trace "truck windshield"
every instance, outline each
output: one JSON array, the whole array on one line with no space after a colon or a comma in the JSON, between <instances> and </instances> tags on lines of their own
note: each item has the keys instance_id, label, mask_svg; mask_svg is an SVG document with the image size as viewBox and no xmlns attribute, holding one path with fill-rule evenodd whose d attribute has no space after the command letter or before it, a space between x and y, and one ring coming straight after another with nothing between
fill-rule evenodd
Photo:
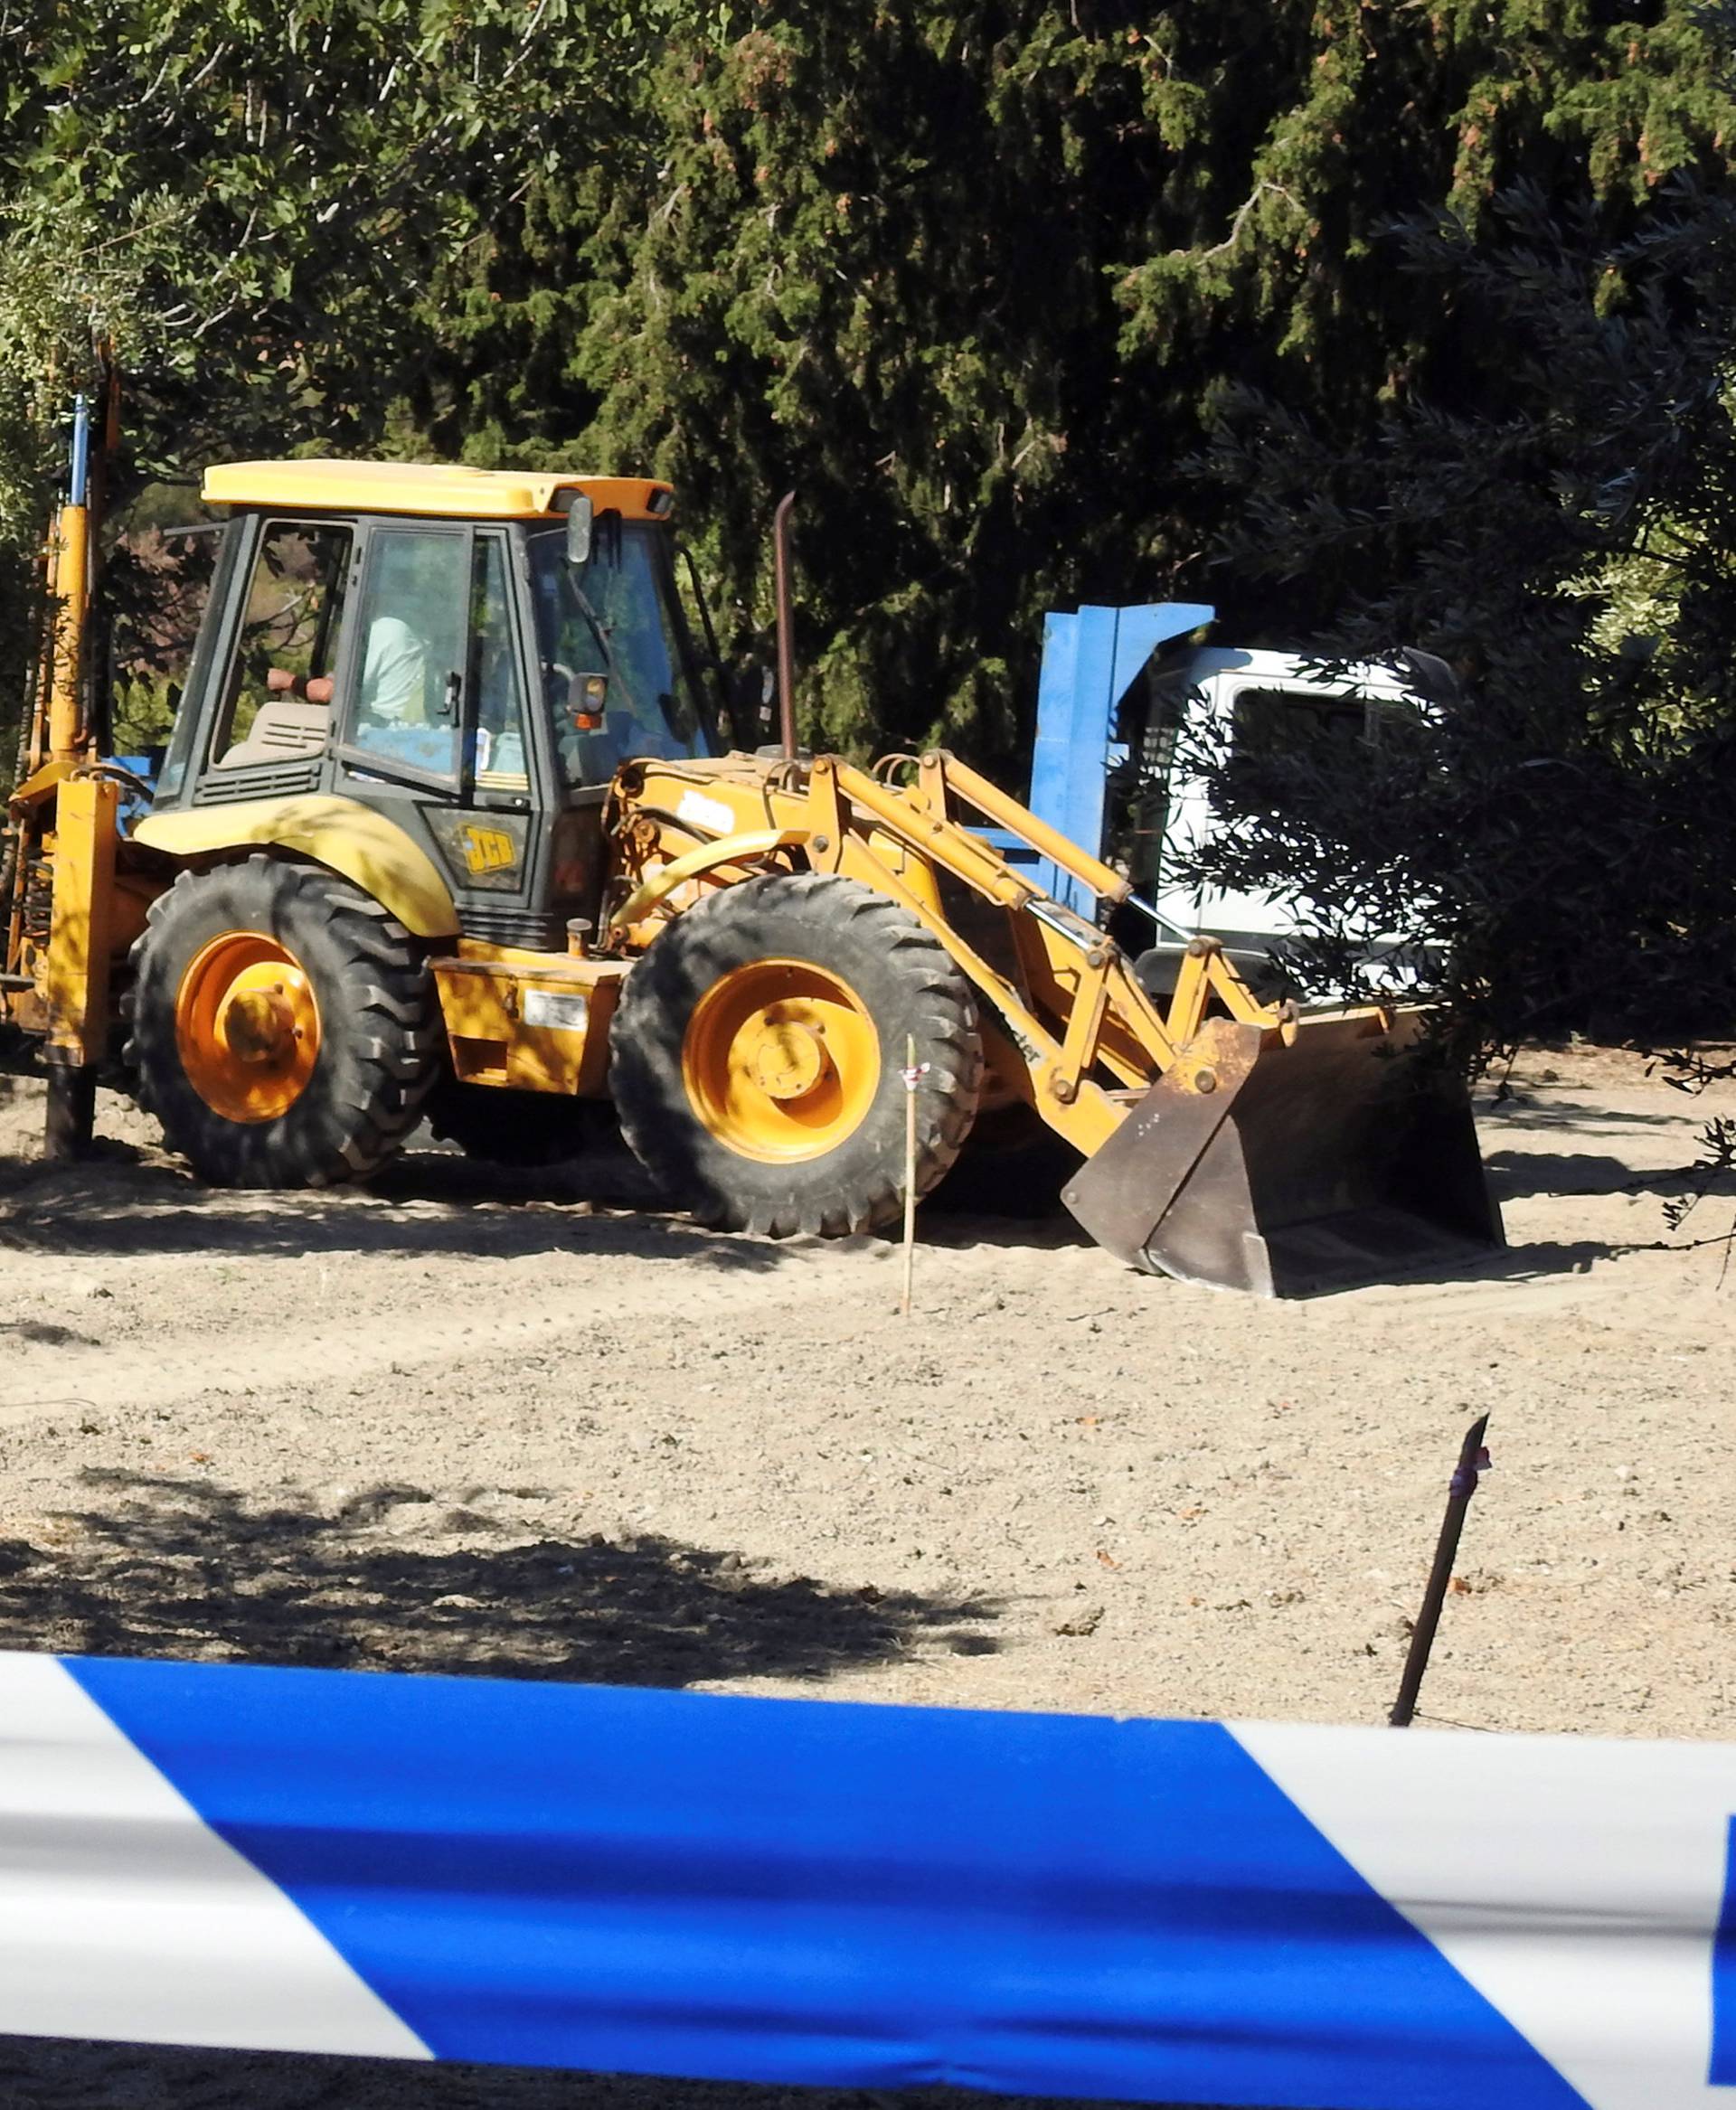
<instances>
[{"instance_id":1,"label":"truck windshield","mask_svg":"<svg viewBox=\"0 0 1736 2110\"><path fill-rule=\"evenodd\" d=\"M565 528L534 531L527 537L542 679L563 775L571 787L594 786L609 781L621 763L633 758L684 759L712 752L681 630L659 528L606 518L599 522L587 564L576 569L567 561Z\"/></svg>"}]
</instances>

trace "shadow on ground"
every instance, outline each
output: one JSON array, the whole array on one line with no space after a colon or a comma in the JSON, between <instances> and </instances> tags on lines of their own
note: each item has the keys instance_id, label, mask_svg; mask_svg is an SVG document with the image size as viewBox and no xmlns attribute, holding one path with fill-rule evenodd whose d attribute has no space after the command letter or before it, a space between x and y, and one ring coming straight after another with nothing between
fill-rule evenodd
<instances>
[{"instance_id":1,"label":"shadow on ground","mask_svg":"<svg viewBox=\"0 0 1736 2110\"><path fill-rule=\"evenodd\" d=\"M441 1147L411 1147L360 1185L320 1192L221 1192L203 1188L179 1162L153 1148L109 1139L75 1166L20 1159L0 1170L0 1246L96 1258L186 1252L245 1258L354 1253L524 1258L552 1252L678 1262L735 1274L767 1274L810 1247L710 1230L675 1212L621 1144L566 1163L530 1170L487 1163ZM929 1199L920 1218L922 1242L945 1248L992 1246L1047 1251L1092 1243L1060 1202L1056 1165L1019 1157L958 1169ZM1692 1166L1637 1170L1609 1152L1501 1147L1501 1129L1584 1131L1583 1107L1510 1102L1484 1116L1485 1166L1498 1201L1536 1195L1652 1194L1664 1201L1694 1192ZM1423 1268L1397 1267L1371 1277L1371 1283L1471 1280L1578 1272L1628 1248L1589 1239L1561 1246L1541 1243ZM1618 1131L1679 1125L1679 1116L1597 1111L1597 1120Z\"/></svg>"},{"instance_id":2,"label":"shadow on ground","mask_svg":"<svg viewBox=\"0 0 1736 2110\"><path fill-rule=\"evenodd\" d=\"M107 1258L187 1252L244 1258L333 1254L464 1255L485 1249L494 1258L515 1258L561 1252L695 1263L722 1271L768 1273L807 1247L707 1229L673 1211L624 1151L533 1170L498 1166L436 1149L407 1151L363 1184L323 1191L220 1191L203 1187L177 1162L126 1144L108 1143L77 1165L20 1160L0 1174L0 1244L21 1250ZM993 1209L978 1195L969 1214L929 1209L920 1218L925 1243L1047 1248L1090 1243L1052 1194L1021 1189L1005 1208Z\"/></svg>"},{"instance_id":3,"label":"shadow on ground","mask_svg":"<svg viewBox=\"0 0 1736 2110\"><path fill-rule=\"evenodd\" d=\"M1561 1153L1497 1150L1486 1153L1484 1162L1492 1187L1500 1201L1532 1196L1653 1195L1662 1199L1681 1197L1695 1191L1692 1167L1637 1169L1619 1158L1590 1152Z\"/></svg>"},{"instance_id":4,"label":"shadow on ground","mask_svg":"<svg viewBox=\"0 0 1736 2110\"><path fill-rule=\"evenodd\" d=\"M472 1538L508 1528L405 1486L377 1485L328 1511L307 1500L257 1505L222 1485L106 1472L86 1474L93 1506L54 1519L55 1544L0 1539L0 1646L95 1653L242 1658L284 1663L675 1685L743 1675L821 1677L844 1666L888 1661L920 1640L980 1652L995 1644L980 1629L999 1609L991 1602L765 1578L736 1555L646 1535L618 1542L595 1538L478 1548L427 1542L454 1530ZM902 2110L1039 2109L1038 2105L940 2089L899 2092L792 2089L283 2055L228 2053L0 2037L0 2101L10 2110Z\"/></svg>"},{"instance_id":5,"label":"shadow on ground","mask_svg":"<svg viewBox=\"0 0 1736 2110\"><path fill-rule=\"evenodd\" d=\"M0 1539L0 1646L65 1653L259 1661L281 1664L482 1674L673 1687L739 1677L823 1678L843 1668L892 1661L919 1642L973 1653L994 1649L980 1624L998 1615L995 1603L769 1578L737 1554L649 1535L476 1545L476 1540L520 1535L522 1527L410 1486L383 1485L348 1496L334 1514L308 1498L262 1505L213 1484L102 1471L86 1474L93 1506L53 1519L52 1543Z\"/></svg>"},{"instance_id":6,"label":"shadow on ground","mask_svg":"<svg viewBox=\"0 0 1736 2110\"><path fill-rule=\"evenodd\" d=\"M0 2037L0 2096L10 2110L1069 2110L1054 2097L1035 2100L929 2088L892 2093L864 2089L799 2089L457 2066L410 2066L377 2060L343 2060L306 2056L222 2053ZM1117 2110L1099 2102L1092 2110Z\"/></svg>"},{"instance_id":7,"label":"shadow on ground","mask_svg":"<svg viewBox=\"0 0 1736 2110\"><path fill-rule=\"evenodd\" d=\"M410 1154L363 1185L323 1191L233 1192L206 1189L178 1165L151 1160L124 1145L114 1145L73 1167L34 1163L14 1168L3 1189L7 1205L0 1221L0 1243L15 1249L110 1258L186 1252L250 1258L350 1253L424 1255L486 1253L508 1259L569 1251L624 1258L670 1259L737 1272L764 1272L779 1265L788 1248L703 1229L681 1218L650 1212L656 1198L603 1192L572 1166L527 1173L476 1163L434 1152Z\"/></svg>"},{"instance_id":8,"label":"shadow on ground","mask_svg":"<svg viewBox=\"0 0 1736 2110\"><path fill-rule=\"evenodd\" d=\"M1620 1111L1607 1106L1591 1094L1544 1103L1518 1091L1505 1098L1478 1097L1475 1104L1477 1115L1486 1130L1502 1126L1530 1129L1570 1128L1582 1132L1602 1129L1642 1131L1679 1126L1684 1116L1694 1113L1692 1103L1684 1100L1657 1112Z\"/></svg>"}]
</instances>

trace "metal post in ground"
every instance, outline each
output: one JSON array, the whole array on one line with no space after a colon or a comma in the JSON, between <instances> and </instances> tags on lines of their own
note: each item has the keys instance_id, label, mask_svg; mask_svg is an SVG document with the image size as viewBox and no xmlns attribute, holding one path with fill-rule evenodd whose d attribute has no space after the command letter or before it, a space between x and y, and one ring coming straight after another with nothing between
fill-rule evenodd
<instances>
[{"instance_id":1,"label":"metal post in ground","mask_svg":"<svg viewBox=\"0 0 1736 2110\"><path fill-rule=\"evenodd\" d=\"M88 1154L93 1139L96 1100L96 1067L59 1061L47 1066L47 1097L45 1112L44 1156L52 1161L78 1160Z\"/></svg>"},{"instance_id":2,"label":"metal post in ground","mask_svg":"<svg viewBox=\"0 0 1736 2110\"><path fill-rule=\"evenodd\" d=\"M1448 1499L1423 1601L1412 1634L1399 1693L1389 1717L1390 1726L1405 1727L1411 1723L1439 1619L1469 1502L1478 1485L1480 1474L1490 1463L1484 1441L1490 1416L1484 1414L1467 1429L1449 1485Z\"/></svg>"}]
</instances>

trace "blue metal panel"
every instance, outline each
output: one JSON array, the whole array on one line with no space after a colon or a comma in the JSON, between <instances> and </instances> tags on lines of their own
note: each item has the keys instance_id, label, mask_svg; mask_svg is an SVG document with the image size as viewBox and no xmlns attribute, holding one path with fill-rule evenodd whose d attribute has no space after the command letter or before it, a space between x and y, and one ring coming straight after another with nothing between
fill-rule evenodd
<instances>
[{"instance_id":1,"label":"blue metal panel","mask_svg":"<svg viewBox=\"0 0 1736 2110\"><path fill-rule=\"evenodd\" d=\"M1215 608L1203 604L1164 603L1130 606L1115 611L1118 619L1110 710L1117 706L1157 647L1215 620Z\"/></svg>"},{"instance_id":2,"label":"blue metal panel","mask_svg":"<svg viewBox=\"0 0 1736 2110\"><path fill-rule=\"evenodd\" d=\"M74 421L71 449L71 461L68 491L69 504L81 507L87 501L90 419L89 400L82 393L74 399Z\"/></svg>"},{"instance_id":3,"label":"blue metal panel","mask_svg":"<svg viewBox=\"0 0 1736 2110\"><path fill-rule=\"evenodd\" d=\"M1095 855L1102 850L1107 776L1126 752L1113 739L1117 707L1157 646L1212 621L1215 610L1203 604L1165 603L1122 608L1083 606L1073 615L1052 611L1046 618L1030 801L1032 812ZM1089 891L1045 859L1036 868L1040 883L1066 905L1089 917L1095 907Z\"/></svg>"},{"instance_id":4,"label":"blue metal panel","mask_svg":"<svg viewBox=\"0 0 1736 2110\"><path fill-rule=\"evenodd\" d=\"M1043 649L1039 684L1038 709L1029 801L1030 811L1054 825L1062 826L1070 804L1069 781L1078 704L1074 672L1078 618L1057 611L1045 616ZM1039 860L1034 875L1038 884L1052 893L1061 876L1049 860Z\"/></svg>"}]
</instances>

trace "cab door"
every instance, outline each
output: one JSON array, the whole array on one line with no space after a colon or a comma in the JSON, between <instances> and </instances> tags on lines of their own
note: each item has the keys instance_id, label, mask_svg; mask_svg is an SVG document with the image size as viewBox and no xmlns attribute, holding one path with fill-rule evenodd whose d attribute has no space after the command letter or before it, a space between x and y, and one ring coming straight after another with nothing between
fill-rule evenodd
<instances>
[{"instance_id":1,"label":"cab door","mask_svg":"<svg viewBox=\"0 0 1736 2110\"><path fill-rule=\"evenodd\" d=\"M465 935L503 943L542 945L551 941L533 902L536 862L531 759L519 636L505 530L420 523L374 523L368 529L343 692L337 789L388 814L423 843L447 874Z\"/></svg>"}]
</instances>

